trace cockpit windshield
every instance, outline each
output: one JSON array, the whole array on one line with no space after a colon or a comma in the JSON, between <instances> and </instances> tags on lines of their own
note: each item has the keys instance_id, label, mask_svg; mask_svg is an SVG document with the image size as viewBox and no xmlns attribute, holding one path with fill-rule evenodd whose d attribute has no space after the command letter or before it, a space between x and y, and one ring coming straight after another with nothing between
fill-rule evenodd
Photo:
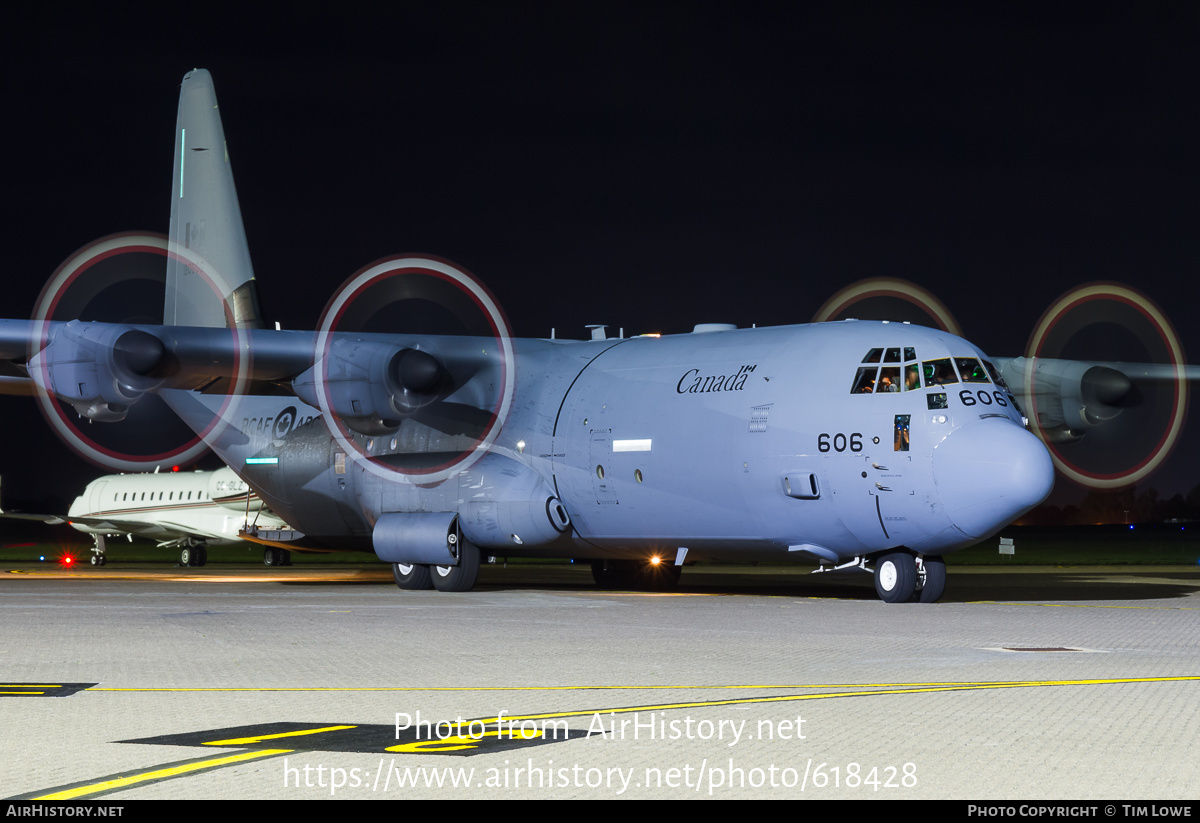
<instances>
[{"instance_id":1,"label":"cockpit windshield","mask_svg":"<svg viewBox=\"0 0 1200 823\"><path fill-rule=\"evenodd\" d=\"M999 373L992 364L975 357L950 357L919 361L914 347L881 347L870 349L863 358L855 376L850 392L858 394L909 392L924 388L937 387L960 383L994 383L1006 389Z\"/></svg>"}]
</instances>

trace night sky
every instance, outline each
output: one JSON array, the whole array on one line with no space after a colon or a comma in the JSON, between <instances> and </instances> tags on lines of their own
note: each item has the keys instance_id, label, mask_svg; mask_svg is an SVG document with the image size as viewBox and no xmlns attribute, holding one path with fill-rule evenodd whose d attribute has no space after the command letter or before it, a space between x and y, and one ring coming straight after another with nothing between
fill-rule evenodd
<instances>
[{"instance_id":1,"label":"night sky","mask_svg":"<svg viewBox=\"0 0 1200 823\"><path fill-rule=\"evenodd\" d=\"M1200 360L1198 206L1200 7L1193 4L811 4L655 3L649 4L397 3L392 11L350 16L329 5L324 16L215 11L164 3L160 12L29 13L5 20L3 46L5 316L27 318L43 282L72 251L97 237L124 230L166 231L178 86L185 71L200 66L213 73L265 315L287 328L313 328L329 295L358 268L386 254L421 251L450 258L488 283L520 336L584 337L586 323L607 323L630 332L685 332L698 322L773 325L806 322L837 289L866 277L899 277L928 288L956 315L966 336L995 357L1021 354L1037 318L1055 297L1084 281L1109 280L1132 284L1167 311L1193 361ZM9 441L0 451L4 496L47 506L72 498L98 471L58 444L28 399L0 398ZM1168 465L1147 482L1169 495L1200 483L1192 465L1200 447L1200 413L1196 413ZM1055 500L1082 493L1061 481Z\"/></svg>"}]
</instances>

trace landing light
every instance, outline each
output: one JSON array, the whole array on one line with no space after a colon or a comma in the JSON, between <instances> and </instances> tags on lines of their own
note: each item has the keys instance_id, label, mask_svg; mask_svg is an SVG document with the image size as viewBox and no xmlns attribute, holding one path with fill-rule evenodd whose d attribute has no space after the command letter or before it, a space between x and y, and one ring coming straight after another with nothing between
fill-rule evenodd
<instances>
[{"instance_id":1,"label":"landing light","mask_svg":"<svg viewBox=\"0 0 1200 823\"><path fill-rule=\"evenodd\" d=\"M651 565L656 566L661 564L662 560L659 556L652 556L649 561Z\"/></svg>"}]
</instances>

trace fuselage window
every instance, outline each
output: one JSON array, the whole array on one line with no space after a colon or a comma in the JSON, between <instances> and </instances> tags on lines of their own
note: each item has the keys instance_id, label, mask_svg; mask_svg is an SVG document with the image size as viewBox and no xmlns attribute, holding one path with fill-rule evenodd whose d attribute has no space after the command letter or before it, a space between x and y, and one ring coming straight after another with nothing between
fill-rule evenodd
<instances>
[{"instance_id":1,"label":"fuselage window","mask_svg":"<svg viewBox=\"0 0 1200 823\"><path fill-rule=\"evenodd\" d=\"M900 348L886 348L884 363L901 363L900 352Z\"/></svg>"},{"instance_id":2,"label":"fuselage window","mask_svg":"<svg viewBox=\"0 0 1200 823\"><path fill-rule=\"evenodd\" d=\"M882 357L883 349L879 348L875 348L870 350L861 362L864 363L879 363Z\"/></svg>"},{"instance_id":3,"label":"fuselage window","mask_svg":"<svg viewBox=\"0 0 1200 823\"><path fill-rule=\"evenodd\" d=\"M910 441L910 415L895 415L894 420L894 451L909 451Z\"/></svg>"}]
</instances>

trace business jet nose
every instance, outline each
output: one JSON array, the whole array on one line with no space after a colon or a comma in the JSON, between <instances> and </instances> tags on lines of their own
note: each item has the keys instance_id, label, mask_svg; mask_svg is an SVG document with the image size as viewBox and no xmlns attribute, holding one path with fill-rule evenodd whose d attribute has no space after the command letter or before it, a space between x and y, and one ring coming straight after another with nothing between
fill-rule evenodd
<instances>
[{"instance_id":1,"label":"business jet nose","mask_svg":"<svg viewBox=\"0 0 1200 823\"><path fill-rule=\"evenodd\" d=\"M946 513L954 525L967 536L981 539L990 535L1044 500L1053 488L1054 471L1049 452L1037 437L1007 419L997 418L972 422L954 431L935 447L933 455L933 475Z\"/></svg>"}]
</instances>

